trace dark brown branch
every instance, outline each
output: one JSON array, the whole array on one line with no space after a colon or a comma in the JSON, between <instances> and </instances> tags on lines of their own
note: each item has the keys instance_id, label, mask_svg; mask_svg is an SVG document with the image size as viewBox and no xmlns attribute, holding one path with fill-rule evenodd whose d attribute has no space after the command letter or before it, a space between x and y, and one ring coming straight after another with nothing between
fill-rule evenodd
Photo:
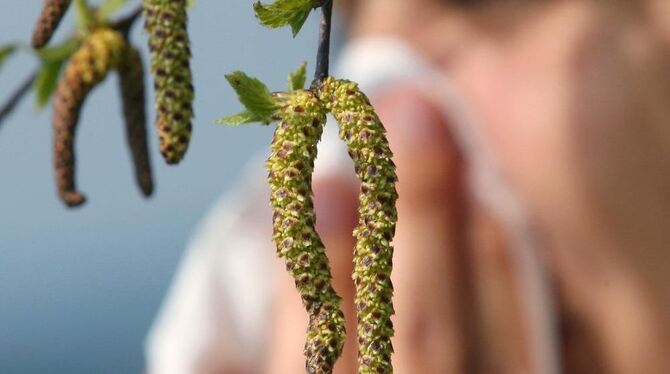
<instances>
[{"instance_id":1,"label":"dark brown branch","mask_svg":"<svg viewBox=\"0 0 670 374\"><path fill-rule=\"evenodd\" d=\"M322 19L320 24L319 41L316 63L316 69L314 79L314 84L318 84L329 75L330 49L330 45L332 21L332 12L334 0L327 0L324 5L321 6L322 12Z\"/></svg>"},{"instance_id":2,"label":"dark brown branch","mask_svg":"<svg viewBox=\"0 0 670 374\"><path fill-rule=\"evenodd\" d=\"M142 6L140 5L131 13L127 16L113 23L112 23L111 27L123 34L124 38L127 39L129 34L132 27L135 23L142 13Z\"/></svg>"},{"instance_id":3,"label":"dark brown branch","mask_svg":"<svg viewBox=\"0 0 670 374\"><path fill-rule=\"evenodd\" d=\"M4 122L30 90L37 76L37 72L33 72L33 73L29 75L15 91L5 104L1 107L0 112L0 129Z\"/></svg>"}]
</instances>

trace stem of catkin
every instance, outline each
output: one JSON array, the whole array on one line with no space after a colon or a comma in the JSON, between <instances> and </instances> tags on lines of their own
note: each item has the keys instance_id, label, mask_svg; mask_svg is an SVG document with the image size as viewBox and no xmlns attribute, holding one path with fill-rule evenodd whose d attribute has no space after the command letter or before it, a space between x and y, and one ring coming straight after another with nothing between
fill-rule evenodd
<instances>
[{"instance_id":1,"label":"stem of catkin","mask_svg":"<svg viewBox=\"0 0 670 374\"><path fill-rule=\"evenodd\" d=\"M394 313L392 300L393 290L391 279L393 248L391 244L395 231L397 216L395 204L398 197L395 186L397 178L391 152L385 134L385 130L368 99L360 90L357 84L349 81L328 78L322 82L320 94L323 103L340 125L340 136L347 144L350 156L354 162L356 173L361 182L359 201L359 221L354 233L356 241L353 278L356 290L355 304L357 313L357 328L359 348L359 374L392 373L391 356L393 350L391 339L394 333L391 317Z\"/></svg>"},{"instance_id":2,"label":"stem of catkin","mask_svg":"<svg viewBox=\"0 0 670 374\"><path fill-rule=\"evenodd\" d=\"M313 207L311 182L314 163L317 153L317 144L321 137L326 118L326 111L313 92L300 90L286 94L284 105L278 114L281 120L276 129L272 143L272 152L267 162L271 192L271 203L273 210L273 239L276 244L278 256L285 260L287 270L294 279L304 306L309 314L309 324L304 352L306 357L306 369L309 374L330 374L342 351L345 338L344 316L340 308L341 300L331 285L331 274L324 246L315 228L316 218Z\"/></svg>"}]
</instances>

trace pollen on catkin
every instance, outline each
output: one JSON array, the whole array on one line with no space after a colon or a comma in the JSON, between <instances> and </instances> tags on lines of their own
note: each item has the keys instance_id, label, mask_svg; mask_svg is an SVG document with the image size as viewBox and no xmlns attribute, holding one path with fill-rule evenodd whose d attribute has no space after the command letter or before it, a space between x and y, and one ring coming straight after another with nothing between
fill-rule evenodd
<instances>
[{"instance_id":1,"label":"pollen on catkin","mask_svg":"<svg viewBox=\"0 0 670 374\"><path fill-rule=\"evenodd\" d=\"M393 288L390 277L392 268L393 248L391 244L395 231L397 216L395 204L398 196L395 186L397 178L391 152L385 134L385 130L368 99L360 90L357 84L349 81L328 78L321 84L320 97L327 110L331 112L340 126L339 136L346 142L349 154L354 162L356 173L361 182L359 198L359 221L354 233L356 244L354 251L354 267L353 278L356 290L355 304L357 315L357 328L359 348L358 361L360 374L385 373L392 373L391 358L393 351L391 340L394 333L391 317L394 313L392 300Z\"/></svg>"},{"instance_id":2,"label":"pollen on catkin","mask_svg":"<svg viewBox=\"0 0 670 374\"><path fill-rule=\"evenodd\" d=\"M194 94L190 64L191 51L187 27L187 0L143 0L143 9L146 16L145 28L149 35L149 48L151 52L151 71L154 77L154 84L156 92L155 106L157 111L156 125L159 133L159 145L161 153L168 164L176 164L182 159L187 150L191 136L193 112L192 106L194 98Z\"/></svg>"},{"instance_id":3,"label":"pollen on catkin","mask_svg":"<svg viewBox=\"0 0 670 374\"><path fill-rule=\"evenodd\" d=\"M108 29L99 29L92 32L85 40L81 46L72 56L58 85L54 100L53 122L54 136L54 163L58 192L61 199L66 205L72 207L85 203L85 196L76 189L75 178L75 159L74 144L77 126L82 105L90 91L106 77L109 71L118 67L127 44L122 35L115 31Z\"/></svg>"},{"instance_id":4,"label":"pollen on catkin","mask_svg":"<svg viewBox=\"0 0 670 374\"><path fill-rule=\"evenodd\" d=\"M32 35L32 46L36 49L44 47L50 40L71 3L71 0L45 0L40 14Z\"/></svg>"},{"instance_id":5,"label":"pollen on catkin","mask_svg":"<svg viewBox=\"0 0 670 374\"><path fill-rule=\"evenodd\" d=\"M139 50L135 48L127 48L125 55L119 66L119 80L123 112L125 120L127 143L130 150L137 183L145 196L150 196L154 189L148 144L147 132L146 107L144 70L142 58Z\"/></svg>"},{"instance_id":6,"label":"pollen on catkin","mask_svg":"<svg viewBox=\"0 0 670 374\"><path fill-rule=\"evenodd\" d=\"M305 347L306 367L308 373L321 374L332 374L333 367L343 348L345 337L344 316L340 308L341 300L331 285L331 274L323 243L315 229L316 216L313 207L311 182L318 143L321 137L326 119L326 111L313 92L300 90L289 93L283 98L284 104L279 113L280 121L275 131L271 147L272 151L266 165L269 172L269 182L271 189L271 203L273 210L273 239L276 245L278 256L285 260L287 270L293 277L305 308L310 316Z\"/></svg>"}]
</instances>

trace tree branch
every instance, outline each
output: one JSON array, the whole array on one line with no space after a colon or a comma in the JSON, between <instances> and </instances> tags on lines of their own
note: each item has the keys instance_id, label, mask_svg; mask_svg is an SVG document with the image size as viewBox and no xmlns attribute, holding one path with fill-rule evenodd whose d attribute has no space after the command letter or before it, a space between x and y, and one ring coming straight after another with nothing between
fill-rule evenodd
<instances>
[{"instance_id":1,"label":"tree branch","mask_svg":"<svg viewBox=\"0 0 670 374\"><path fill-rule=\"evenodd\" d=\"M111 27L123 34L124 37L127 41L130 31L135 23L142 13L142 6L140 5L131 13L127 16L113 23L112 23Z\"/></svg>"},{"instance_id":2,"label":"tree branch","mask_svg":"<svg viewBox=\"0 0 670 374\"><path fill-rule=\"evenodd\" d=\"M333 0L326 0L325 4L321 6L322 12L322 19L320 24L319 39L319 43L316 62L316 68L313 85L317 85L326 78L329 74L330 46L332 19Z\"/></svg>"},{"instance_id":3,"label":"tree branch","mask_svg":"<svg viewBox=\"0 0 670 374\"><path fill-rule=\"evenodd\" d=\"M30 90L39 72L35 71L21 84L0 108L0 128L4 122ZM134 11L127 16L111 24L111 27L123 34L124 38L128 39L128 35L132 27L135 23L142 13L142 7L138 6Z\"/></svg>"},{"instance_id":4,"label":"tree branch","mask_svg":"<svg viewBox=\"0 0 670 374\"><path fill-rule=\"evenodd\" d=\"M0 129L7 118L13 111L18 104L26 95L30 90L37 76L37 72L32 72L28 77L14 92L0 110Z\"/></svg>"}]
</instances>

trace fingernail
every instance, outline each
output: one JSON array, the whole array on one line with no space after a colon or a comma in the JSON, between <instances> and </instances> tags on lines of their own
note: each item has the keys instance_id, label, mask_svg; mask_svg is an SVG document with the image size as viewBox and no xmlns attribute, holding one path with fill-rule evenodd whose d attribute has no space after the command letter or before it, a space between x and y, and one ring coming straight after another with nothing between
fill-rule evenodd
<instances>
[{"instance_id":1,"label":"fingernail","mask_svg":"<svg viewBox=\"0 0 670 374\"><path fill-rule=\"evenodd\" d=\"M379 107L381 118L387 129L390 141L398 146L414 148L443 146L447 133L446 122L438 108L417 94L408 93L391 98L389 102L383 102Z\"/></svg>"}]
</instances>

